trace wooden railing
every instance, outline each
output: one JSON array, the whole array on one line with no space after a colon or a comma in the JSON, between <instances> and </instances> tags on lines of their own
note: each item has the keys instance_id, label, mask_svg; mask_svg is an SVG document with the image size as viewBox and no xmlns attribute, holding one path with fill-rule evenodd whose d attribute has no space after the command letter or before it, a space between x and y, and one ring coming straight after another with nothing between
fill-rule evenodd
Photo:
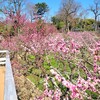
<instances>
[{"instance_id":1,"label":"wooden railing","mask_svg":"<svg viewBox=\"0 0 100 100\"><path fill-rule=\"evenodd\" d=\"M4 100L18 100L17 97L15 86L14 79L12 71L11 63L10 62L9 51L5 50L0 50L0 54L6 54L6 57L4 57L0 58L0 65L5 65L6 68L5 77L4 92Z\"/></svg>"}]
</instances>

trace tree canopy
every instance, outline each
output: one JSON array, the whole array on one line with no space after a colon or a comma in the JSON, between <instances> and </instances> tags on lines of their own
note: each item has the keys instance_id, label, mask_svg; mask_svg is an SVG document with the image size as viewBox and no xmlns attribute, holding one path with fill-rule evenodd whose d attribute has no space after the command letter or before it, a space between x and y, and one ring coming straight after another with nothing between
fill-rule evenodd
<instances>
[{"instance_id":1,"label":"tree canopy","mask_svg":"<svg viewBox=\"0 0 100 100\"><path fill-rule=\"evenodd\" d=\"M44 15L47 11L48 13L49 9L48 5L44 2L43 3L39 3L35 4L36 13L39 15Z\"/></svg>"}]
</instances>

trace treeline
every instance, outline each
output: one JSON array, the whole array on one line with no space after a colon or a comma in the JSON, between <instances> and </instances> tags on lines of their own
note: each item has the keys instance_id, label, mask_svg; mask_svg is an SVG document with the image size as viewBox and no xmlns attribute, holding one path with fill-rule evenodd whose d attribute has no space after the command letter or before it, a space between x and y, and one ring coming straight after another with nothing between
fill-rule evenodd
<instances>
[{"instance_id":1,"label":"treeline","mask_svg":"<svg viewBox=\"0 0 100 100\"><path fill-rule=\"evenodd\" d=\"M94 19L85 19L77 18L73 18L75 19L70 19L72 20L68 22L68 26L66 27L68 27L68 31L95 31L95 23L94 25L95 21ZM62 32L63 30L64 32L65 22L56 16L53 16L52 18L52 22L56 27L58 30ZM100 23L98 20L97 22L97 29L99 29L100 27Z\"/></svg>"},{"instance_id":2,"label":"treeline","mask_svg":"<svg viewBox=\"0 0 100 100\"><path fill-rule=\"evenodd\" d=\"M9 32L11 36L21 33L23 31L21 31L24 26L26 21L32 23L33 23L38 20L41 21L45 20L46 23L47 23L51 24L48 22L46 22L46 16L47 18L46 13L49 13L50 10L48 5L44 2L35 4L33 4L26 0L2 0L0 3L0 5L2 5L0 9L0 15L3 17L0 17L0 33L9 34ZM75 31L97 31L100 27L100 23L98 19L99 19L100 13L100 4L99 0L94 0L93 5L89 6L87 7L89 8L83 9L83 8L81 4L75 0L62 0L60 9L59 9L57 14L56 14L51 18L51 22L56 26L56 28L62 32ZM86 17L91 13L95 14L94 15L93 18L89 19Z\"/></svg>"},{"instance_id":3,"label":"treeline","mask_svg":"<svg viewBox=\"0 0 100 100\"><path fill-rule=\"evenodd\" d=\"M37 21L40 24L38 25L42 24L43 26L43 20L44 22L43 18L45 14L45 13L49 11L49 7L48 6L45 2L39 3L34 4L29 2L30 1L20 0L8 0L0 2L0 6L1 4L2 6L0 9L0 33L4 35L5 36L14 36L24 32L26 31L22 31L26 24L29 25L29 23L33 23Z\"/></svg>"},{"instance_id":4,"label":"treeline","mask_svg":"<svg viewBox=\"0 0 100 100\"><path fill-rule=\"evenodd\" d=\"M68 30L73 31L97 31L100 27L100 23L99 19L100 13L100 4L99 0L94 0L93 5L91 5L84 9L83 8L81 4L75 0L62 0L61 7L59 10L58 14L56 14L56 15L52 17L52 21L53 23L57 28L58 29L62 31L70 31ZM86 17L89 15L92 15L91 18Z\"/></svg>"}]
</instances>

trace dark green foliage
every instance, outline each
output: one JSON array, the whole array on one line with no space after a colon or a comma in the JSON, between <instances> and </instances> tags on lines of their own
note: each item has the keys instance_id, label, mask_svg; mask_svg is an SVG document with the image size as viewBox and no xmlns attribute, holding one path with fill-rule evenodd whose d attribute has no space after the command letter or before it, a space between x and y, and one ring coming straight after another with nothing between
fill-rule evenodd
<instances>
[{"instance_id":1,"label":"dark green foliage","mask_svg":"<svg viewBox=\"0 0 100 100\"><path fill-rule=\"evenodd\" d=\"M35 9L38 11L36 13L39 15L44 15L46 11L47 13L49 10L48 6L44 1L43 3L39 3L35 4Z\"/></svg>"},{"instance_id":2,"label":"dark green foliage","mask_svg":"<svg viewBox=\"0 0 100 100\"><path fill-rule=\"evenodd\" d=\"M86 93L94 99L92 100L98 100L96 99L100 100L98 98L99 94L95 92L89 91L91 90L86 90Z\"/></svg>"},{"instance_id":3,"label":"dark green foliage","mask_svg":"<svg viewBox=\"0 0 100 100\"><path fill-rule=\"evenodd\" d=\"M56 26L58 30L62 29L64 26L65 25L63 21L55 16L51 18L51 20L55 26Z\"/></svg>"},{"instance_id":4,"label":"dark green foliage","mask_svg":"<svg viewBox=\"0 0 100 100\"><path fill-rule=\"evenodd\" d=\"M94 26L93 28L94 23L94 20L92 19L84 19L76 18L76 23L74 27L74 28L78 30L78 29L82 31L94 31Z\"/></svg>"},{"instance_id":5,"label":"dark green foliage","mask_svg":"<svg viewBox=\"0 0 100 100\"><path fill-rule=\"evenodd\" d=\"M74 21L72 22L69 21L70 25L69 28L73 30L71 31L94 31L94 21L95 23L94 19L84 19L78 18L74 18ZM54 15L51 19L51 20L53 23L57 28L59 30L65 27L65 24L63 20L57 15L55 17Z\"/></svg>"}]
</instances>

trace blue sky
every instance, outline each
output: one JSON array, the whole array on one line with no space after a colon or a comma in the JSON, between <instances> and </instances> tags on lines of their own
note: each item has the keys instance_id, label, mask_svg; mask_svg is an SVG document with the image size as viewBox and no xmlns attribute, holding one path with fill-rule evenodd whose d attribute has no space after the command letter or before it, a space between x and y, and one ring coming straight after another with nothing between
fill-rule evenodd
<instances>
[{"instance_id":1,"label":"blue sky","mask_svg":"<svg viewBox=\"0 0 100 100\"><path fill-rule=\"evenodd\" d=\"M47 16L48 16L49 19L50 17L56 15L58 11L61 6L61 1L63 0L26 0L26 3L30 2L28 3L32 2L30 3L35 4L39 2L46 2L46 3L49 7L50 10ZM75 0L80 3L84 9L86 9L90 6L89 5L93 4L93 0ZM85 17L92 18L94 17L92 13L88 13L90 14ZM0 16L2 16L1 13Z\"/></svg>"},{"instance_id":2,"label":"blue sky","mask_svg":"<svg viewBox=\"0 0 100 100\"><path fill-rule=\"evenodd\" d=\"M46 3L49 7L50 11L49 12L50 17L51 16L55 15L58 11L60 7L61 1L62 0L31 0L27 1L30 2L30 1L35 4L35 3L42 2L46 2Z\"/></svg>"},{"instance_id":3,"label":"blue sky","mask_svg":"<svg viewBox=\"0 0 100 100\"><path fill-rule=\"evenodd\" d=\"M50 8L49 15L51 16L55 15L58 11L61 5L61 1L63 0L28 0L29 2L33 2L34 4L40 2L46 2L46 3L49 7ZM92 4L93 4L93 0L75 0L80 3L84 9L87 9L88 6ZM93 17L93 15L91 14L87 17Z\"/></svg>"}]
</instances>

